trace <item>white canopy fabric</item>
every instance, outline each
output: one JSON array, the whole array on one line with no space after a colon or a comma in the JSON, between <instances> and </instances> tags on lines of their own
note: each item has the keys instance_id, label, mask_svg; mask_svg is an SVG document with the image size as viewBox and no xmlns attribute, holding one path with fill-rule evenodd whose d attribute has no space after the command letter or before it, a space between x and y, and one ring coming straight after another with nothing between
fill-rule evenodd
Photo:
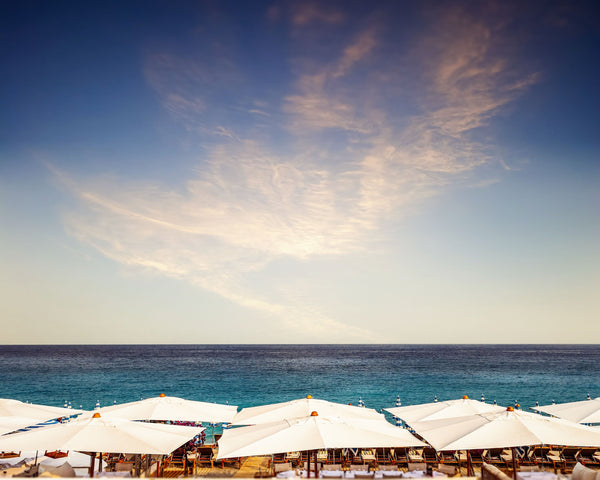
<instances>
[{"instance_id":1,"label":"white canopy fabric","mask_svg":"<svg viewBox=\"0 0 600 480\"><path fill-rule=\"evenodd\" d=\"M407 430L393 426L385 420L353 419L346 419L338 417L327 417L319 415L229 429L225 431L219 442L218 459L224 458L263 455L293 451L304 451L331 448L363 448L425 446L426 445Z\"/></svg>"},{"instance_id":2,"label":"white canopy fabric","mask_svg":"<svg viewBox=\"0 0 600 480\"><path fill-rule=\"evenodd\" d=\"M35 425L41 422L40 420L36 419L23 417L13 416L4 416L0 418L0 435L15 431L23 428Z\"/></svg>"},{"instance_id":3,"label":"white canopy fabric","mask_svg":"<svg viewBox=\"0 0 600 480\"><path fill-rule=\"evenodd\" d=\"M536 407L531 407L535 410L578 423L584 423L588 424L600 423L600 397L593 399L552 405L548 405Z\"/></svg>"},{"instance_id":4,"label":"white canopy fabric","mask_svg":"<svg viewBox=\"0 0 600 480\"><path fill-rule=\"evenodd\" d=\"M21 417L32 419L36 419L38 422L43 421L80 414L83 410L74 409L36 404L31 404L12 399L0 399L0 417L6 417L10 416Z\"/></svg>"},{"instance_id":5,"label":"white canopy fabric","mask_svg":"<svg viewBox=\"0 0 600 480\"><path fill-rule=\"evenodd\" d=\"M517 410L513 411L507 409L502 412L491 413L411 423L411 427L438 451L501 448L535 445L551 445L589 447L600 447L600 431L565 420L543 416L536 414Z\"/></svg>"},{"instance_id":6,"label":"white canopy fabric","mask_svg":"<svg viewBox=\"0 0 600 480\"><path fill-rule=\"evenodd\" d=\"M141 454L168 454L203 431L202 427L189 427L139 422L113 418L109 419L90 417L52 425L25 432L16 433L0 437L0 451L41 450L58 450L65 451L72 450L90 452Z\"/></svg>"},{"instance_id":7,"label":"white canopy fabric","mask_svg":"<svg viewBox=\"0 0 600 480\"><path fill-rule=\"evenodd\" d=\"M506 408L463 397L462 399L434 402L430 403L388 408L384 409L396 417L400 418L410 425L414 422L460 417L477 414L499 412L504 412Z\"/></svg>"},{"instance_id":8,"label":"white canopy fabric","mask_svg":"<svg viewBox=\"0 0 600 480\"><path fill-rule=\"evenodd\" d=\"M309 417L313 411L317 411L319 415L327 417L330 416L353 419L384 420L384 416L373 409L331 402L318 399L313 399L310 395L305 398L279 403L245 408L235 415L233 421L233 425L248 425L270 423L287 419Z\"/></svg>"},{"instance_id":9,"label":"white canopy fabric","mask_svg":"<svg viewBox=\"0 0 600 480\"><path fill-rule=\"evenodd\" d=\"M197 422L231 422L237 411L237 407L228 405L188 400L176 397L172 397L161 394L161 396L128 403L104 407L97 410L103 417L114 417L132 420L182 421Z\"/></svg>"}]
</instances>

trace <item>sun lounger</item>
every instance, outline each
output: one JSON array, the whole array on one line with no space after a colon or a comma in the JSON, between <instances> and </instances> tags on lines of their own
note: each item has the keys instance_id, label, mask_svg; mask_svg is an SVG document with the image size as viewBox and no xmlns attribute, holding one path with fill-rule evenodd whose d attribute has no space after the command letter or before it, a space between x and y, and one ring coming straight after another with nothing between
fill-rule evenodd
<instances>
[{"instance_id":1,"label":"sun lounger","mask_svg":"<svg viewBox=\"0 0 600 480\"><path fill-rule=\"evenodd\" d=\"M422 448L420 449L410 449L407 454L408 460L410 462L417 462L421 463L424 462L423 454L423 450Z\"/></svg>"},{"instance_id":2,"label":"sun lounger","mask_svg":"<svg viewBox=\"0 0 600 480\"><path fill-rule=\"evenodd\" d=\"M420 463L409 463L408 466L408 470L409 472L416 471L426 471L427 469L427 464L422 462Z\"/></svg>"}]
</instances>

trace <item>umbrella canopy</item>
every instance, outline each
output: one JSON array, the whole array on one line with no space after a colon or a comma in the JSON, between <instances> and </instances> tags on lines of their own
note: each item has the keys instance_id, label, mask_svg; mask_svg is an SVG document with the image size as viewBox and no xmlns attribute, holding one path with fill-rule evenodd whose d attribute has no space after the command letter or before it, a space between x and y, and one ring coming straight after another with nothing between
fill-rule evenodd
<instances>
[{"instance_id":1,"label":"umbrella canopy","mask_svg":"<svg viewBox=\"0 0 600 480\"><path fill-rule=\"evenodd\" d=\"M506 411L420 422L412 422L411 427L438 451L451 450L464 450L500 448L535 445L552 445L590 447L600 447L600 431L571 422L565 420L542 416L537 414L515 410L509 407Z\"/></svg>"},{"instance_id":2,"label":"umbrella canopy","mask_svg":"<svg viewBox=\"0 0 600 480\"><path fill-rule=\"evenodd\" d=\"M425 421L459 417L477 414L506 411L504 407L488 404L480 401L469 399L466 395L461 399L453 400L389 408L384 409L394 416L400 418L412 426L413 422Z\"/></svg>"},{"instance_id":3,"label":"umbrella canopy","mask_svg":"<svg viewBox=\"0 0 600 480\"><path fill-rule=\"evenodd\" d=\"M114 417L135 420L179 421L202 422L231 422L237 411L237 407L228 405L187 400L181 398L162 395L144 400L104 407L97 410L103 417Z\"/></svg>"},{"instance_id":4,"label":"umbrella canopy","mask_svg":"<svg viewBox=\"0 0 600 480\"><path fill-rule=\"evenodd\" d=\"M396 427L381 419L348 419L318 415L315 411L311 416L236 428L226 430L218 443L219 447L218 459L225 458L262 455L295 451L303 451L332 448L365 448L422 446L426 445L406 430Z\"/></svg>"},{"instance_id":5,"label":"umbrella canopy","mask_svg":"<svg viewBox=\"0 0 600 480\"><path fill-rule=\"evenodd\" d=\"M306 417L310 416L313 411L317 411L321 415L327 417L332 416L353 419L360 419L381 420L385 418L373 409L342 404L312 398L309 394L306 398L294 400L286 402L245 408L235 415L232 423L235 425L248 425L270 423L288 419Z\"/></svg>"},{"instance_id":6,"label":"umbrella canopy","mask_svg":"<svg viewBox=\"0 0 600 480\"><path fill-rule=\"evenodd\" d=\"M139 422L113 418L107 419L102 418L98 413L92 417L76 420L66 423L52 425L25 432L17 433L0 437L0 451L39 450L54 450L137 454L168 454L203 431L202 427L189 427Z\"/></svg>"},{"instance_id":7,"label":"umbrella canopy","mask_svg":"<svg viewBox=\"0 0 600 480\"><path fill-rule=\"evenodd\" d=\"M4 434L40 423L40 420L31 418L20 417L14 416L6 416L4 417L0 417L0 435Z\"/></svg>"},{"instance_id":8,"label":"umbrella canopy","mask_svg":"<svg viewBox=\"0 0 600 480\"><path fill-rule=\"evenodd\" d=\"M535 410L578 423L584 423L588 424L596 423L600 423L600 396L598 398L552 405L548 405L536 407L531 407Z\"/></svg>"},{"instance_id":9,"label":"umbrella canopy","mask_svg":"<svg viewBox=\"0 0 600 480\"><path fill-rule=\"evenodd\" d=\"M5 417L12 416L28 418L37 420L37 422L43 421L80 414L83 410L50 406L37 404L31 404L12 399L0 399L0 417Z\"/></svg>"}]
</instances>

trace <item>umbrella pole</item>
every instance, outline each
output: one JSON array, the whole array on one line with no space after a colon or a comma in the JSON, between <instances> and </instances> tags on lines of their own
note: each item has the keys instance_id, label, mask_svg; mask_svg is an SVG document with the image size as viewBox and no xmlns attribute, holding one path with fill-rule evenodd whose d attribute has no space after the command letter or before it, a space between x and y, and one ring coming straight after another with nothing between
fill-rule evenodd
<instances>
[{"instance_id":1,"label":"umbrella pole","mask_svg":"<svg viewBox=\"0 0 600 480\"><path fill-rule=\"evenodd\" d=\"M318 478L318 453L315 449L315 478Z\"/></svg>"},{"instance_id":2,"label":"umbrella pole","mask_svg":"<svg viewBox=\"0 0 600 480\"><path fill-rule=\"evenodd\" d=\"M95 460L96 452L93 452L90 459L90 470L89 474L90 478L93 478L94 476Z\"/></svg>"},{"instance_id":3,"label":"umbrella pole","mask_svg":"<svg viewBox=\"0 0 600 480\"><path fill-rule=\"evenodd\" d=\"M517 473L516 458L516 454L515 447L511 447L512 464L513 468L513 479L516 480L517 480Z\"/></svg>"},{"instance_id":4,"label":"umbrella pole","mask_svg":"<svg viewBox=\"0 0 600 480\"><path fill-rule=\"evenodd\" d=\"M472 476L473 472L472 471L472 463L471 459L470 452L469 450L466 451L467 461L467 474L468 476Z\"/></svg>"}]
</instances>

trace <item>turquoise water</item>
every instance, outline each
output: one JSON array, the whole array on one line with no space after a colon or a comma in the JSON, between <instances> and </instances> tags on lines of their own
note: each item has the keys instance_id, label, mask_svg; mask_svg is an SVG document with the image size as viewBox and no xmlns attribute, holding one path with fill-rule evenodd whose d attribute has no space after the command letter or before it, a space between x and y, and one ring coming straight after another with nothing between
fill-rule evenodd
<instances>
[{"instance_id":1,"label":"turquoise water","mask_svg":"<svg viewBox=\"0 0 600 480\"><path fill-rule=\"evenodd\" d=\"M189 399L231 404L242 407L288 400L307 396L345 403L357 403L360 395L367 407L379 409L394 406L398 394L403 405L455 398L465 395L479 400L483 393L487 401L510 406L517 400L524 409L533 406L537 400L541 404L571 401L600 396L600 345L459 345L161 345L97 346L0 346L0 397L61 406L67 401L74 407L93 408L98 400L102 406L165 394Z\"/></svg>"}]
</instances>

